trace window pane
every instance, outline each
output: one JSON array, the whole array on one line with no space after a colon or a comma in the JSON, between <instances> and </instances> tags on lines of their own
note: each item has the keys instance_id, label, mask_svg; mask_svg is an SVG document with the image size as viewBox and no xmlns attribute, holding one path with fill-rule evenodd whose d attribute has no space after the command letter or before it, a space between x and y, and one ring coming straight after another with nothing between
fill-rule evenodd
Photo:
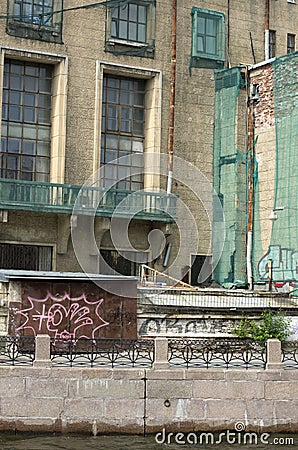
<instances>
[{"instance_id":1,"label":"window pane","mask_svg":"<svg viewBox=\"0 0 298 450\"><path fill-rule=\"evenodd\" d=\"M130 23L129 26L129 34L128 39L134 41L138 40L137 39L137 24L135 23Z\"/></svg>"},{"instance_id":2,"label":"window pane","mask_svg":"<svg viewBox=\"0 0 298 450\"><path fill-rule=\"evenodd\" d=\"M23 156L22 159L22 171L29 172L33 172L34 170L34 164L35 158L27 156Z\"/></svg>"},{"instance_id":3,"label":"window pane","mask_svg":"<svg viewBox=\"0 0 298 450\"><path fill-rule=\"evenodd\" d=\"M207 36L206 39L206 52L212 54L216 54L216 38L211 37Z\"/></svg>"},{"instance_id":4,"label":"window pane","mask_svg":"<svg viewBox=\"0 0 298 450\"><path fill-rule=\"evenodd\" d=\"M9 100L9 101L11 104L20 105L22 104L22 93L17 91L13 91L10 93ZM4 102L4 99L3 100Z\"/></svg>"},{"instance_id":5,"label":"window pane","mask_svg":"<svg viewBox=\"0 0 298 450\"><path fill-rule=\"evenodd\" d=\"M139 23L141 23L145 24L146 22L147 9L146 6L141 6L140 4L139 9L139 13L138 20L139 18Z\"/></svg>"},{"instance_id":6,"label":"window pane","mask_svg":"<svg viewBox=\"0 0 298 450\"><path fill-rule=\"evenodd\" d=\"M29 139L34 140L36 139L36 126L34 125L29 125L25 124L23 128L23 136L25 139Z\"/></svg>"},{"instance_id":7,"label":"window pane","mask_svg":"<svg viewBox=\"0 0 298 450\"><path fill-rule=\"evenodd\" d=\"M43 142L38 142L37 147L37 154L43 156L49 156L50 152L50 147L49 143Z\"/></svg>"},{"instance_id":8,"label":"window pane","mask_svg":"<svg viewBox=\"0 0 298 450\"><path fill-rule=\"evenodd\" d=\"M205 33L205 18L201 17L198 17L198 32L201 33Z\"/></svg>"},{"instance_id":9,"label":"window pane","mask_svg":"<svg viewBox=\"0 0 298 450\"><path fill-rule=\"evenodd\" d=\"M23 144L23 152L24 154L28 154L35 155L35 152L36 146L35 142L31 141L24 141Z\"/></svg>"},{"instance_id":10,"label":"window pane","mask_svg":"<svg viewBox=\"0 0 298 450\"><path fill-rule=\"evenodd\" d=\"M119 17L120 19L124 19L127 20L128 16L128 9L127 4L125 7L119 6Z\"/></svg>"},{"instance_id":11,"label":"window pane","mask_svg":"<svg viewBox=\"0 0 298 450\"><path fill-rule=\"evenodd\" d=\"M19 106L10 106L9 109L9 120L14 121L21 121L22 119L22 108Z\"/></svg>"},{"instance_id":12,"label":"window pane","mask_svg":"<svg viewBox=\"0 0 298 450\"><path fill-rule=\"evenodd\" d=\"M51 80L49 79L40 79L40 92L49 93L51 93Z\"/></svg>"},{"instance_id":13,"label":"window pane","mask_svg":"<svg viewBox=\"0 0 298 450\"><path fill-rule=\"evenodd\" d=\"M36 112L35 108L24 107L24 121L27 122L36 122Z\"/></svg>"},{"instance_id":14,"label":"window pane","mask_svg":"<svg viewBox=\"0 0 298 450\"><path fill-rule=\"evenodd\" d=\"M47 124L51 121L50 120L51 111L47 109L39 109L38 114L38 122L41 123Z\"/></svg>"},{"instance_id":15,"label":"window pane","mask_svg":"<svg viewBox=\"0 0 298 450\"><path fill-rule=\"evenodd\" d=\"M39 125L38 132L38 139L41 140L46 140L50 141L50 127L40 126Z\"/></svg>"},{"instance_id":16,"label":"window pane","mask_svg":"<svg viewBox=\"0 0 298 450\"><path fill-rule=\"evenodd\" d=\"M8 139L7 144L7 149L9 153L20 153L21 151L21 141L16 139Z\"/></svg>"},{"instance_id":17,"label":"window pane","mask_svg":"<svg viewBox=\"0 0 298 450\"><path fill-rule=\"evenodd\" d=\"M22 131L23 127L22 124L17 124L9 123L8 132L8 136L13 137L17 137L21 138L22 136Z\"/></svg>"},{"instance_id":18,"label":"window pane","mask_svg":"<svg viewBox=\"0 0 298 450\"><path fill-rule=\"evenodd\" d=\"M119 24L119 38L122 39L128 39L127 30L127 22L120 21Z\"/></svg>"},{"instance_id":19,"label":"window pane","mask_svg":"<svg viewBox=\"0 0 298 450\"><path fill-rule=\"evenodd\" d=\"M119 140L119 149L124 150L132 151L131 150L131 139L127 137L123 137L122 135Z\"/></svg>"},{"instance_id":20,"label":"window pane","mask_svg":"<svg viewBox=\"0 0 298 450\"><path fill-rule=\"evenodd\" d=\"M111 149L118 149L118 136L111 135L107 135L106 138L106 148Z\"/></svg>"},{"instance_id":21,"label":"window pane","mask_svg":"<svg viewBox=\"0 0 298 450\"><path fill-rule=\"evenodd\" d=\"M38 172L49 173L50 168L49 159L47 158L36 158L36 171Z\"/></svg>"},{"instance_id":22,"label":"window pane","mask_svg":"<svg viewBox=\"0 0 298 450\"><path fill-rule=\"evenodd\" d=\"M107 101L113 103L118 103L119 99L119 90L113 89L109 89L108 92L107 97Z\"/></svg>"},{"instance_id":23,"label":"window pane","mask_svg":"<svg viewBox=\"0 0 298 450\"><path fill-rule=\"evenodd\" d=\"M137 22L137 18L138 6L135 4L130 4L129 7L129 20L132 21Z\"/></svg>"},{"instance_id":24,"label":"window pane","mask_svg":"<svg viewBox=\"0 0 298 450\"><path fill-rule=\"evenodd\" d=\"M16 75L11 75L10 78L10 89L21 90L23 89L23 80L20 76Z\"/></svg>"},{"instance_id":25,"label":"window pane","mask_svg":"<svg viewBox=\"0 0 298 450\"><path fill-rule=\"evenodd\" d=\"M197 41L197 48L199 52L203 52L205 51L204 48L204 40L202 36L198 36Z\"/></svg>"},{"instance_id":26,"label":"window pane","mask_svg":"<svg viewBox=\"0 0 298 450\"><path fill-rule=\"evenodd\" d=\"M146 26L144 25L139 25L138 28L138 41L141 42L146 42Z\"/></svg>"},{"instance_id":27,"label":"window pane","mask_svg":"<svg viewBox=\"0 0 298 450\"><path fill-rule=\"evenodd\" d=\"M210 36L216 36L216 20L212 19L207 19L206 22L206 34Z\"/></svg>"}]
</instances>

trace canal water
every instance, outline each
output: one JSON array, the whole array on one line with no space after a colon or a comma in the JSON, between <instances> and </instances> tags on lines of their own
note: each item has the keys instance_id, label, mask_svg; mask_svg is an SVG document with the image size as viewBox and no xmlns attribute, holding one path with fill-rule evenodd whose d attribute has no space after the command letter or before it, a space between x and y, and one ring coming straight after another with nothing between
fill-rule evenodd
<instances>
[{"instance_id":1,"label":"canal water","mask_svg":"<svg viewBox=\"0 0 298 450\"><path fill-rule=\"evenodd\" d=\"M233 442L234 437L229 437L231 443L223 442L216 444L212 444L210 440L208 444L200 442L194 443L190 436L191 444L178 444L172 441L172 437L167 436L168 442L163 442L163 436L159 435L159 443L157 443L154 435L145 437L137 436L105 436L63 435L57 436L20 434L14 435L6 433L0 433L0 449L3 450L159 450L198 449L205 450L219 448L223 450L240 449L238 448L261 450L270 448L278 450L291 448L295 449L298 448L298 435L291 434L285 435L269 435L263 439L263 444L259 435L257 440L253 440L254 443L243 442L244 437L238 437L239 442ZM178 441L183 442L183 437L179 436ZM217 435L214 441L219 440Z\"/></svg>"}]
</instances>

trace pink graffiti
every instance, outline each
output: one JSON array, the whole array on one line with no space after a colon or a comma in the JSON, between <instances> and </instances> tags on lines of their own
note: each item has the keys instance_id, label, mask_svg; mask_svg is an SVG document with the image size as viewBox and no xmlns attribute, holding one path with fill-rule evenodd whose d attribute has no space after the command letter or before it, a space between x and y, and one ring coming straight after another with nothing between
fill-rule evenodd
<instances>
[{"instance_id":1,"label":"pink graffiti","mask_svg":"<svg viewBox=\"0 0 298 450\"><path fill-rule=\"evenodd\" d=\"M99 329L110 324L104 320L99 313L99 309L105 299L89 301L84 294L76 298L71 298L66 292L63 296L57 297L48 292L46 297L42 299L38 299L28 296L29 307L15 312L20 315L25 321L15 330L18 331L28 329L35 335L45 328L47 332L56 339L68 339L95 338ZM33 326L33 321L37 324Z\"/></svg>"}]
</instances>

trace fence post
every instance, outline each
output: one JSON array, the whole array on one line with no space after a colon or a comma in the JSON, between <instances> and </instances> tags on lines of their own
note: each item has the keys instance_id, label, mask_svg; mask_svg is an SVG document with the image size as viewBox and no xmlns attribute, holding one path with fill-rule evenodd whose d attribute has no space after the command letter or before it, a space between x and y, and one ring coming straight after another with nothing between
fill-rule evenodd
<instances>
[{"instance_id":1,"label":"fence post","mask_svg":"<svg viewBox=\"0 0 298 450\"><path fill-rule=\"evenodd\" d=\"M267 358L266 369L279 369L277 370L283 369L282 359L281 346L281 342L277 339L268 339L267 342Z\"/></svg>"},{"instance_id":2,"label":"fence post","mask_svg":"<svg viewBox=\"0 0 298 450\"><path fill-rule=\"evenodd\" d=\"M160 337L156 337L155 340L155 358L153 366L154 369L165 369L169 368L168 355L168 339L166 338Z\"/></svg>"},{"instance_id":3,"label":"fence post","mask_svg":"<svg viewBox=\"0 0 298 450\"><path fill-rule=\"evenodd\" d=\"M50 336L45 334L40 334L36 336L35 341L35 359L33 363L34 368L35 367L51 367L52 365L50 355Z\"/></svg>"}]
</instances>

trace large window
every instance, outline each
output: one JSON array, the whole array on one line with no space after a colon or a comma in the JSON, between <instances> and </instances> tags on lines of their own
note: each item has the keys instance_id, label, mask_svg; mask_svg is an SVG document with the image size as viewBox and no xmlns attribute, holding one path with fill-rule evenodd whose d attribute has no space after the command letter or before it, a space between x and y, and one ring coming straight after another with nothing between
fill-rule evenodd
<instances>
[{"instance_id":1,"label":"large window","mask_svg":"<svg viewBox=\"0 0 298 450\"><path fill-rule=\"evenodd\" d=\"M104 172L103 187L108 188L112 187L120 189L133 190L138 190L143 188L143 162L144 140L145 112L145 80L105 75L103 85L102 124L101 162ZM118 162L112 162L118 158L123 158ZM131 155L135 155L132 162Z\"/></svg>"},{"instance_id":2,"label":"large window","mask_svg":"<svg viewBox=\"0 0 298 450\"><path fill-rule=\"evenodd\" d=\"M154 57L154 40L155 18L155 4L154 0L141 0L137 1L131 1L119 6L107 6L106 37L106 50L113 52L127 53L131 55L139 56Z\"/></svg>"},{"instance_id":3,"label":"large window","mask_svg":"<svg viewBox=\"0 0 298 450\"><path fill-rule=\"evenodd\" d=\"M223 67L225 59L225 31L224 14L222 13L194 7L192 10L192 55L191 53L192 61L192 66L196 67L217 68Z\"/></svg>"},{"instance_id":4,"label":"large window","mask_svg":"<svg viewBox=\"0 0 298 450\"><path fill-rule=\"evenodd\" d=\"M51 101L52 79L52 66L13 60L5 60L4 71L2 108L1 144L0 161L1 178L20 179L34 181L49 181L50 162Z\"/></svg>"},{"instance_id":5,"label":"large window","mask_svg":"<svg viewBox=\"0 0 298 450\"><path fill-rule=\"evenodd\" d=\"M63 0L8 0L8 9L7 32L15 36L61 43L62 27L62 16Z\"/></svg>"}]
</instances>

